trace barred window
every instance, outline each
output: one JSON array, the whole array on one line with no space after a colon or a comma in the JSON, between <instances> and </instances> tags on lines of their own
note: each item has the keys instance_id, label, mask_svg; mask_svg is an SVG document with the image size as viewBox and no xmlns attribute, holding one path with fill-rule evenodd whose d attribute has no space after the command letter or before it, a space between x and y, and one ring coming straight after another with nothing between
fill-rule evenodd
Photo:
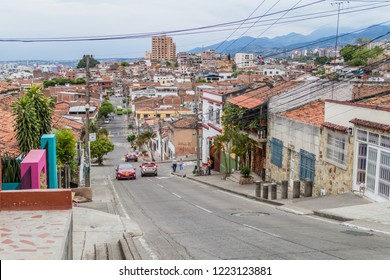
<instances>
[{"instance_id":1,"label":"barred window","mask_svg":"<svg viewBox=\"0 0 390 280\"><path fill-rule=\"evenodd\" d=\"M282 167L283 153L283 143L281 140L274 138L272 138L270 142L271 146L271 163L272 163L281 168Z\"/></svg>"},{"instance_id":2,"label":"barred window","mask_svg":"<svg viewBox=\"0 0 390 280\"><path fill-rule=\"evenodd\" d=\"M367 142L367 131L365 131L358 129L357 132L357 139L361 141Z\"/></svg>"},{"instance_id":3,"label":"barred window","mask_svg":"<svg viewBox=\"0 0 390 280\"><path fill-rule=\"evenodd\" d=\"M326 151L326 159L332 163L342 164L340 165L346 166L347 162L346 163L347 155L347 135L340 133L329 131L328 133Z\"/></svg>"},{"instance_id":4,"label":"barred window","mask_svg":"<svg viewBox=\"0 0 390 280\"><path fill-rule=\"evenodd\" d=\"M301 149L300 152L300 171L299 176L300 180L304 180L309 179L314 182L315 168L315 155L306 151Z\"/></svg>"}]
</instances>

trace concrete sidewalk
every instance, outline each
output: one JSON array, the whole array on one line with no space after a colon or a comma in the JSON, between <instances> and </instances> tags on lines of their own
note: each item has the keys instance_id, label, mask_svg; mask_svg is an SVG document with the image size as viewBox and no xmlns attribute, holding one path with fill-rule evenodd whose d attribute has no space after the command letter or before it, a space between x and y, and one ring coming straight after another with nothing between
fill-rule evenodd
<instances>
[{"instance_id":1,"label":"concrete sidewalk","mask_svg":"<svg viewBox=\"0 0 390 280\"><path fill-rule=\"evenodd\" d=\"M107 177L103 177L93 176L91 183L91 187L93 195L93 201L79 204L73 208L73 259L78 260L91 260L96 258L96 248L105 244L115 243L122 239L126 233L136 236L143 235L137 224L133 222L130 218L120 216L117 209L116 197Z\"/></svg>"},{"instance_id":2,"label":"concrete sidewalk","mask_svg":"<svg viewBox=\"0 0 390 280\"><path fill-rule=\"evenodd\" d=\"M287 199L281 199L279 192L276 200L266 200L256 196L256 184L251 184L241 185L235 182L225 180L223 175L215 172L208 176L196 176L182 172L177 172L175 175L199 182L226 191L267 203L274 204L278 209L299 215L316 215L344 222L346 225L356 227L361 229L381 232L390 234L390 201L386 202L374 202L361 196L351 192L344 193L339 195L330 195L315 197L304 197L293 199L290 191Z\"/></svg>"}]
</instances>

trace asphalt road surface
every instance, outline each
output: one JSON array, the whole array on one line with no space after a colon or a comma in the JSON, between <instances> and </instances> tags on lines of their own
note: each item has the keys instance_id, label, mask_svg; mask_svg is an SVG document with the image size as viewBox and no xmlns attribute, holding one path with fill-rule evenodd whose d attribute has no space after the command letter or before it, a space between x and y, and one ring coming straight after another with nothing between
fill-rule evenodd
<instances>
[{"instance_id":1,"label":"asphalt road surface","mask_svg":"<svg viewBox=\"0 0 390 280\"><path fill-rule=\"evenodd\" d=\"M103 124L110 132L112 141L115 145L115 151L107 155L104 167L100 167L102 176L108 176L119 199L118 206L121 215L127 216L137 222L144 235L136 241L143 259L162 259L169 260L192 259L198 260L241 259L291 260L296 259L344 259L353 260L390 259L390 236L383 234L363 231L347 227L336 221L313 216L301 216L281 211L270 205L218 190L187 179L170 175L170 163L159 163L159 177L140 177L139 164L135 163L138 172L136 180L122 181L115 181L114 166L124 161L124 155L129 147L125 143L124 116L118 116L109 124ZM184 169L192 170L191 162Z\"/></svg>"}]
</instances>

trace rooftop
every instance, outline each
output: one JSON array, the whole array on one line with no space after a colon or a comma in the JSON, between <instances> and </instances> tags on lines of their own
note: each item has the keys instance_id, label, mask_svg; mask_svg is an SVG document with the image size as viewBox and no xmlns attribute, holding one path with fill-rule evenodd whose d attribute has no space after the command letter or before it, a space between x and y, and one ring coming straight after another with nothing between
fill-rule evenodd
<instances>
[{"instance_id":1,"label":"rooftop","mask_svg":"<svg viewBox=\"0 0 390 280\"><path fill-rule=\"evenodd\" d=\"M322 100L316 100L299 107L286 112L281 113L281 115L287 118L302 122L303 123L311 124L312 125L319 126L323 125L324 121L325 109L325 102Z\"/></svg>"}]
</instances>

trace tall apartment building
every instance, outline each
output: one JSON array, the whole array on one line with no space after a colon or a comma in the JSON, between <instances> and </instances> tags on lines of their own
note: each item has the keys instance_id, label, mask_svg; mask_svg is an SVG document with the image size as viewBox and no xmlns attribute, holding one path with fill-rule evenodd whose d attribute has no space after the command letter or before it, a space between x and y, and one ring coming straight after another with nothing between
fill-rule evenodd
<instances>
[{"instance_id":1,"label":"tall apartment building","mask_svg":"<svg viewBox=\"0 0 390 280\"><path fill-rule=\"evenodd\" d=\"M176 52L176 44L173 42L172 37L162 36L155 36L157 37L152 37L152 58L151 56L152 61L173 60L175 60Z\"/></svg>"},{"instance_id":2,"label":"tall apartment building","mask_svg":"<svg viewBox=\"0 0 390 280\"><path fill-rule=\"evenodd\" d=\"M254 54L250 53L236 53L235 56L234 60L238 68L241 68L250 67L254 65Z\"/></svg>"}]
</instances>

